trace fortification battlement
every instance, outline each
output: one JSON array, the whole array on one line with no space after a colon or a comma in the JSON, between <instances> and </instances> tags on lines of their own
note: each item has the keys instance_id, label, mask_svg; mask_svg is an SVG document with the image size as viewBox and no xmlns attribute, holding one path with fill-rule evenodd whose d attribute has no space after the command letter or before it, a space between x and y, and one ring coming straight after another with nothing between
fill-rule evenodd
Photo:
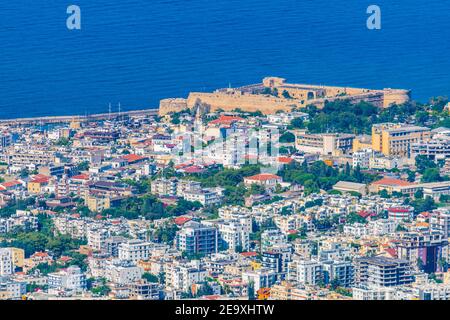
<instances>
[{"instance_id":1,"label":"fortification battlement","mask_svg":"<svg viewBox=\"0 0 450 320\"><path fill-rule=\"evenodd\" d=\"M387 88L382 90L361 88L316 85L306 84L291 84L286 82L286 79L277 77L265 77L260 84L254 84L236 88L230 88L218 89L211 93L197 92L191 92L187 99L179 98L162 99L160 105L159 114L164 115L173 112L177 112L187 108L191 109L199 107L206 108L212 111L219 109L226 111L231 111L238 108L242 110L251 112L260 111L266 114L271 114L280 110L288 112L295 108L303 108L308 105L313 104L320 108L323 107L326 101L333 101L339 99L349 99L355 103L362 101L368 102L380 107L388 107L393 103L399 104L404 103L410 100L410 91L403 89L395 89Z\"/></svg>"}]
</instances>

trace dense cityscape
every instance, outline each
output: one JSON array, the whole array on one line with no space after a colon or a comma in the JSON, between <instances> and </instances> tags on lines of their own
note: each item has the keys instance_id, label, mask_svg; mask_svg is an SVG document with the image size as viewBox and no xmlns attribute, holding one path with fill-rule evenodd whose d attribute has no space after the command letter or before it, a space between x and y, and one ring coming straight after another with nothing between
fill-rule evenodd
<instances>
[{"instance_id":1,"label":"dense cityscape","mask_svg":"<svg viewBox=\"0 0 450 320\"><path fill-rule=\"evenodd\" d=\"M243 87L219 89L211 93L190 93L188 98L163 99L158 113L138 114L106 113L100 117L74 117L61 123L39 120L0 122L0 299L23 300L78 299L95 300L183 300L450 300L450 252L448 242L450 234L450 103L446 97L435 97L424 103L412 101L408 90L390 89L381 90L289 84L283 78L267 77L261 83Z\"/></svg>"}]
</instances>

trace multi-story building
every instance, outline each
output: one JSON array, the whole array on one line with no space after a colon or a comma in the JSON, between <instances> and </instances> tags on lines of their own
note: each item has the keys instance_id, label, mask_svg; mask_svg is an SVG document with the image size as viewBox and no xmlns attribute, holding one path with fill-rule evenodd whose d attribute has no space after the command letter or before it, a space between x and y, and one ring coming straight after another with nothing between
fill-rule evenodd
<instances>
[{"instance_id":1,"label":"multi-story building","mask_svg":"<svg viewBox=\"0 0 450 320\"><path fill-rule=\"evenodd\" d=\"M192 192L190 193L200 192L202 188L201 187L201 182L189 180L179 180L176 187L176 195L180 197L184 197L186 192Z\"/></svg>"},{"instance_id":2,"label":"multi-story building","mask_svg":"<svg viewBox=\"0 0 450 320\"><path fill-rule=\"evenodd\" d=\"M13 150L7 154L7 163L11 165L32 165L30 164L37 165L46 165L50 163L53 163L55 159L55 155L53 153L41 150L30 150L25 149L21 150Z\"/></svg>"},{"instance_id":3,"label":"multi-story building","mask_svg":"<svg viewBox=\"0 0 450 320\"><path fill-rule=\"evenodd\" d=\"M355 283L359 285L366 285L370 287L388 287L402 285L412 283L414 279L411 273L409 260L395 259L378 256L374 257L364 257L355 259Z\"/></svg>"},{"instance_id":4,"label":"multi-story building","mask_svg":"<svg viewBox=\"0 0 450 320\"><path fill-rule=\"evenodd\" d=\"M14 269L12 253L10 249L8 248L0 248L0 276L6 276L11 275L14 273Z\"/></svg>"},{"instance_id":5,"label":"multi-story building","mask_svg":"<svg viewBox=\"0 0 450 320\"><path fill-rule=\"evenodd\" d=\"M188 254L210 254L218 252L219 244L219 237L217 228L209 226L194 221L190 221L185 223L182 229L177 233L176 240L176 245L177 249Z\"/></svg>"},{"instance_id":6,"label":"multi-story building","mask_svg":"<svg viewBox=\"0 0 450 320\"><path fill-rule=\"evenodd\" d=\"M353 285L354 279L354 268L351 261L342 261L331 260L322 262L324 278L324 283L330 283L337 280L338 285L344 287L349 287Z\"/></svg>"},{"instance_id":7,"label":"multi-story building","mask_svg":"<svg viewBox=\"0 0 450 320\"><path fill-rule=\"evenodd\" d=\"M370 162L370 158L372 157L373 153L372 149L362 149L357 151L353 152L352 157L352 166L355 167L359 166L361 168L369 168Z\"/></svg>"},{"instance_id":8,"label":"multi-story building","mask_svg":"<svg viewBox=\"0 0 450 320\"><path fill-rule=\"evenodd\" d=\"M158 300L163 299L164 295L163 289L161 285L156 283L150 283L143 280L141 281L135 282L130 285L130 298L138 300Z\"/></svg>"},{"instance_id":9,"label":"multi-story building","mask_svg":"<svg viewBox=\"0 0 450 320\"><path fill-rule=\"evenodd\" d=\"M16 281L9 279L5 276L4 278L0 277L0 300L6 299L11 300L17 300L22 298L26 293L26 283L21 281Z\"/></svg>"},{"instance_id":10,"label":"multi-story building","mask_svg":"<svg viewBox=\"0 0 450 320\"><path fill-rule=\"evenodd\" d=\"M282 233L279 229L269 229L264 231L261 234L261 250L264 251L269 251L273 248L271 247L281 244L286 244L287 242L287 235Z\"/></svg>"},{"instance_id":11,"label":"multi-story building","mask_svg":"<svg viewBox=\"0 0 450 320\"><path fill-rule=\"evenodd\" d=\"M325 155L333 155L346 154L352 150L353 139L355 138L355 135L349 134L311 134L304 131L299 130L296 135L296 142L295 140L296 149L308 153L315 153Z\"/></svg>"},{"instance_id":12,"label":"multi-story building","mask_svg":"<svg viewBox=\"0 0 450 320\"><path fill-rule=\"evenodd\" d=\"M295 276L295 280L300 284L318 285L319 283L323 282L323 265L319 261L311 260L300 260L290 264L289 268L296 268L293 271Z\"/></svg>"},{"instance_id":13,"label":"multi-story building","mask_svg":"<svg viewBox=\"0 0 450 320\"><path fill-rule=\"evenodd\" d=\"M448 209L442 208L444 209L437 209L432 211L430 215L430 229L433 231L442 233L443 237L445 238L449 238L450 236L450 210Z\"/></svg>"},{"instance_id":14,"label":"multi-story building","mask_svg":"<svg viewBox=\"0 0 450 320\"><path fill-rule=\"evenodd\" d=\"M219 219L217 220L204 221L204 225L208 225L213 226L217 228L219 233L219 247L223 250L227 250L231 252L248 251L250 242L249 237L250 233L247 226L242 224L239 220L230 219L228 220Z\"/></svg>"},{"instance_id":15,"label":"multi-story building","mask_svg":"<svg viewBox=\"0 0 450 320\"><path fill-rule=\"evenodd\" d=\"M398 156L411 157L411 145L418 142L426 141L430 136L430 129L426 127L414 126L390 123L385 123L381 124L376 124L372 126L372 150L381 152L387 156L395 155Z\"/></svg>"},{"instance_id":16,"label":"multi-story building","mask_svg":"<svg viewBox=\"0 0 450 320\"><path fill-rule=\"evenodd\" d=\"M118 284L131 284L141 279L143 273L143 269L131 261L127 261L116 259L107 261L106 266L106 277L108 280Z\"/></svg>"},{"instance_id":17,"label":"multi-story building","mask_svg":"<svg viewBox=\"0 0 450 320\"><path fill-rule=\"evenodd\" d=\"M444 137L437 138L433 137L433 139L428 141L424 141L411 144L411 154L414 159L417 155L422 155L432 160L442 160L450 157L450 136L442 136Z\"/></svg>"},{"instance_id":18,"label":"multi-story building","mask_svg":"<svg viewBox=\"0 0 450 320\"><path fill-rule=\"evenodd\" d=\"M104 250L106 246L106 241L109 236L110 235L108 230L103 228L89 228L87 231L87 237L88 245L94 249L97 250Z\"/></svg>"},{"instance_id":19,"label":"multi-story building","mask_svg":"<svg viewBox=\"0 0 450 320\"><path fill-rule=\"evenodd\" d=\"M177 195L177 188L178 180L175 178L165 179L167 178L161 178L155 180L151 182L151 193L155 194L156 195L169 196L173 196Z\"/></svg>"},{"instance_id":20,"label":"multi-story building","mask_svg":"<svg viewBox=\"0 0 450 320\"><path fill-rule=\"evenodd\" d=\"M257 270L252 271L248 271L242 272L242 281L245 283L253 286L255 293L262 288L267 288L272 286L277 280L277 273L270 269L261 268Z\"/></svg>"},{"instance_id":21,"label":"multi-story building","mask_svg":"<svg viewBox=\"0 0 450 320\"><path fill-rule=\"evenodd\" d=\"M166 273L167 277L166 280L170 287L174 288L176 290L180 290L184 292L190 292L192 284L194 284L203 282L207 276L207 271L200 263L198 260L184 265L178 265L168 266L168 269Z\"/></svg>"},{"instance_id":22,"label":"multi-story building","mask_svg":"<svg viewBox=\"0 0 450 320\"><path fill-rule=\"evenodd\" d=\"M127 260L135 262L135 263L141 260L149 260L151 244L147 242L141 240L135 239L122 243L120 243L118 247L118 256L120 260Z\"/></svg>"},{"instance_id":23,"label":"multi-story building","mask_svg":"<svg viewBox=\"0 0 450 320\"><path fill-rule=\"evenodd\" d=\"M392 207L387 209L388 213L388 218L394 221L400 222L405 221L409 221L413 219L414 209L414 208L409 206L405 206L403 207Z\"/></svg>"},{"instance_id":24,"label":"multi-story building","mask_svg":"<svg viewBox=\"0 0 450 320\"><path fill-rule=\"evenodd\" d=\"M217 205L221 203L222 199L222 195L220 191L219 192L215 190L211 189L202 189L204 190L190 191L185 191L184 194L184 199L193 202L199 201L203 206L208 206Z\"/></svg>"},{"instance_id":25,"label":"multi-story building","mask_svg":"<svg viewBox=\"0 0 450 320\"><path fill-rule=\"evenodd\" d=\"M48 274L48 286L50 291L62 291L66 290L75 291L82 291L86 289L86 274L82 273L80 268L76 266L72 266L68 268L61 270L57 272Z\"/></svg>"},{"instance_id":26,"label":"multi-story building","mask_svg":"<svg viewBox=\"0 0 450 320\"><path fill-rule=\"evenodd\" d=\"M396 243L397 247L398 257L409 261L416 269L420 269L427 273L436 272L440 266L438 263L442 255L442 248L448 245L447 237L444 237L441 232L409 232L407 233L401 234L399 241Z\"/></svg>"}]
</instances>

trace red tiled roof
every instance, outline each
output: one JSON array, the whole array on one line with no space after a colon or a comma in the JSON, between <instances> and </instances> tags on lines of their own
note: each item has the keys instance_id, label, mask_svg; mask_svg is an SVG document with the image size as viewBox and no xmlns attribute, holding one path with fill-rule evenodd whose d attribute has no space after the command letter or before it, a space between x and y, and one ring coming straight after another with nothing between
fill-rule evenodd
<instances>
[{"instance_id":1,"label":"red tiled roof","mask_svg":"<svg viewBox=\"0 0 450 320\"><path fill-rule=\"evenodd\" d=\"M376 185L381 185L400 186L407 186L414 185L414 183L411 183L407 181L398 179L390 178L383 178L379 180L372 183Z\"/></svg>"},{"instance_id":2,"label":"red tiled roof","mask_svg":"<svg viewBox=\"0 0 450 320\"><path fill-rule=\"evenodd\" d=\"M243 252L239 254L243 255L241 256L248 257L252 257L257 256L257 252Z\"/></svg>"},{"instance_id":3,"label":"red tiled roof","mask_svg":"<svg viewBox=\"0 0 450 320\"><path fill-rule=\"evenodd\" d=\"M411 211L412 211L412 209L401 207L391 207L393 208L388 208L389 213L390 212L397 213L407 213Z\"/></svg>"},{"instance_id":4,"label":"red tiled roof","mask_svg":"<svg viewBox=\"0 0 450 320\"><path fill-rule=\"evenodd\" d=\"M72 260L74 259L68 256L61 256L59 260L65 262Z\"/></svg>"},{"instance_id":5,"label":"red tiled roof","mask_svg":"<svg viewBox=\"0 0 450 320\"><path fill-rule=\"evenodd\" d=\"M192 164L188 163L182 163L174 166L175 169L179 169L190 166Z\"/></svg>"},{"instance_id":6,"label":"red tiled roof","mask_svg":"<svg viewBox=\"0 0 450 320\"><path fill-rule=\"evenodd\" d=\"M44 252L36 252L31 256L34 257L49 257L48 253Z\"/></svg>"},{"instance_id":7,"label":"red tiled roof","mask_svg":"<svg viewBox=\"0 0 450 320\"><path fill-rule=\"evenodd\" d=\"M370 216L374 216L377 215L373 212L365 211L361 210L363 211L359 211L358 214L360 216L364 218L366 218Z\"/></svg>"},{"instance_id":8,"label":"red tiled roof","mask_svg":"<svg viewBox=\"0 0 450 320\"><path fill-rule=\"evenodd\" d=\"M174 219L174 223L178 225L182 225L191 220L191 218L185 217L178 217Z\"/></svg>"},{"instance_id":9,"label":"red tiled roof","mask_svg":"<svg viewBox=\"0 0 450 320\"><path fill-rule=\"evenodd\" d=\"M248 177L247 177L244 179L260 181L264 181L268 180L277 179L277 180L281 179L281 177L273 174L266 173L263 173Z\"/></svg>"},{"instance_id":10,"label":"red tiled roof","mask_svg":"<svg viewBox=\"0 0 450 320\"><path fill-rule=\"evenodd\" d=\"M37 183L48 183L50 179L50 177L45 175L39 174L37 176L36 174L30 182Z\"/></svg>"},{"instance_id":11,"label":"red tiled roof","mask_svg":"<svg viewBox=\"0 0 450 320\"><path fill-rule=\"evenodd\" d=\"M243 118L236 116L227 116L223 115L217 119L210 121L209 124L217 124L230 125L231 123L239 121L244 120Z\"/></svg>"},{"instance_id":12,"label":"red tiled roof","mask_svg":"<svg viewBox=\"0 0 450 320\"><path fill-rule=\"evenodd\" d=\"M200 173L204 171L203 169L198 166L189 166L191 167L184 168L183 171L187 173Z\"/></svg>"},{"instance_id":13,"label":"red tiled roof","mask_svg":"<svg viewBox=\"0 0 450 320\"><path fill-rule=\"evenodd\" d=\"M78 175L72 176L71 179L76 180L89 180L89 175L87 174L80 174Z\"/></svg>"},{"instance_id":14,"label":"red tiled roof","mask_svg":"<svg viewBox=\"0 0 450 320\"><path fill-rule=\"evenodd\" d=\"M289 157L278 157L278 162L281 163L289 164L290 163L294 160L293 159Z\"/></svg>"},{"instance_id":15,"label":"red tiled roof","mask_svg":"<svg viewBox=\"0 0 450 320\"><path fill-rule=\"evenodd\" d=\"M12 181L5 182L0 185L4 186L6 188L13 187L19 185L21 185L21 182L16 180L12 180Z\"/></svg>"},{"instance_id":16,"label":"red tiled roof","mask_svg":"<svg viewBox=\"0 0 450 320\"><path fill-rule=\"evenodd\" d=\"M384 250L392 257L397 258L397 252L395 248L388 248Z\"/></svg>"},{"instance_id":17,"label":"red tiled roof","mask_svg":"<svg viewBox=\"0 0 450 320\"><path fill-rule=\"evenodd\" d=\"M131 163L143 160L146 158L135 154L129 154L127 155L126 155L122 157L123 159L129 161L127 162Z\"/></svg>"}]
</instances>

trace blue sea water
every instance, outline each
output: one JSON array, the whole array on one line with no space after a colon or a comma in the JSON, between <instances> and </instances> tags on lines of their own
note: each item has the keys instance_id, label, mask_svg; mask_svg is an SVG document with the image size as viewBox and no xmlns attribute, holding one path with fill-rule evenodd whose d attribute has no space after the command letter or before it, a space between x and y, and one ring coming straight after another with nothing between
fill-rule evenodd
<instances>
[{"instance_id":1,"label":"blue sea water","mask_svg":"<svg viewBox=\"0 0 450 320\"><path fill-rule=\"evenodd\" d=\"M450 95L450 3L446 0L329 0L112 0L13 0L0 2L0 118L10 118L46 115L89 114L108 111L108 103L113 103L113 112L120 101L123 110L157 107L161 98L186 96L189 91L206 91L230 85L236 86L258 82L267 75L286 77L291 82L369 87L374 88L392 87L412 89L414 98L425 102L431 96ZM82 14L82 30L69 31L66 27L66 8L72 4L80 6ZM372 4L380 5L382 15L382 30L368 30L366 26L366 8Z\"/></svg>"}]
</instances>

